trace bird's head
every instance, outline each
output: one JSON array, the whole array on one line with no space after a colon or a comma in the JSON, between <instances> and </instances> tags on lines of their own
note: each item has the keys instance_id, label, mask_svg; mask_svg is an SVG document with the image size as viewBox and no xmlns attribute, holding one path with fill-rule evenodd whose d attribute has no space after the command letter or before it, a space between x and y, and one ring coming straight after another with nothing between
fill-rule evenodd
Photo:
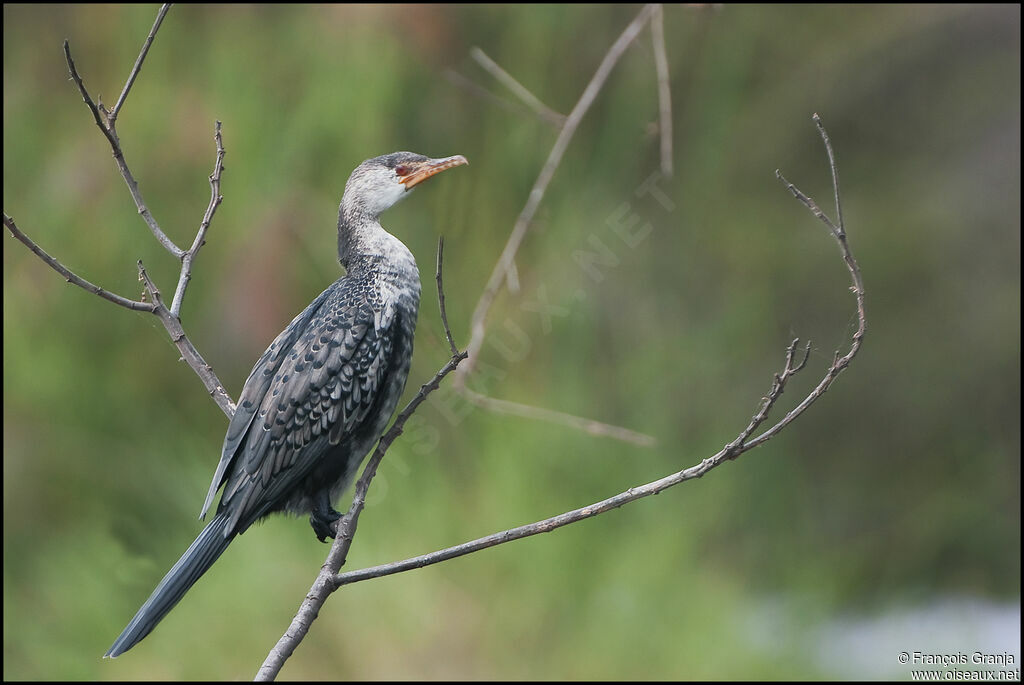
<instances>
[{"instance_id":1,"label":"bird's head","mask_svg":"<svg viewBox=\"0 0 1024 685\"><path fill-rule=\"evenodd\" d=\"M462 155L436 159L410 152L401 151L381 156L364 161L354 170L346 184L344 202L357 206L371 216L376 216L399 201L418 184L442 171L457 166L469 163Z\"/></svg>"}]
</instances>

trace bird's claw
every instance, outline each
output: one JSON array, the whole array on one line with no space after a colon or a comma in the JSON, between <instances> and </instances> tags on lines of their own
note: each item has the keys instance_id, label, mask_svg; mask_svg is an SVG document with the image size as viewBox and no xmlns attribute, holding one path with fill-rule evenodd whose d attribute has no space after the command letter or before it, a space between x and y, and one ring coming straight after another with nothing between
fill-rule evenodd
<instances>
[{"instance_id":1,"label":"bird's claw","mask_svg":"<svg viewBox=\"0 0 1024 685\"><path fill-rule=\"evenodd\" d=\"M325 542L329 539L335 539L341 514L333 509L329 509L326 513L314 512L310 517L310 523L316 536L320 542Z\"/></svg>"}]
</instances>

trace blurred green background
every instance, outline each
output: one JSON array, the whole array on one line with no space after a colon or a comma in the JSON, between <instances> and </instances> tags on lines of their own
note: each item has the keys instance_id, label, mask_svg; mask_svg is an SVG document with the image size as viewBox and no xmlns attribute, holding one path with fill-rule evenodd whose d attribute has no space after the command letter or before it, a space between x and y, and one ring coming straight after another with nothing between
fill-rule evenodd
<instances>
[{"instance_id":1,"label":"blurred green background","mask_svg":"<svg viewBox=\"0 0 1024 685\"><path fill-rule=\"evenodd\" d=\"M675 209L635 190L658 169L657 98L650 35L646 30L623 58L577 132L516 261L522 289L498 297L473 386L501 397L623 425L658 438L649 449L470 407L445 387L388 454L372 490L347 569L401 559L575 508L699 462L745 427L795 335L815 342L808 369L786 390L776 415L796 405L856 327L847 275L828 232L773 178L776 167L826 208L831 207L829 168L810 114L819 111L837 149L849 235L866 282L869 328L862 352L821 401L777 439L702 479L568 528L425 569L349 587L330 599L311 633L281 674L285 678L688 679L910 677L898 651L1003 651L1020 645L1020 8L1016 6L669 7L664 17L672 89L676 176L659 182ZM336 207L349 172L363 159L396 150L468 157L472 165L433 180L382 220L415 252L425 278L411 389L447 360L431 277L437 235L446 236L446 284L452 329L465 344L472 309L556 135L469 58L477 45L554 109L568 114L608 47L639 10L629 6L178 6L171 9L117 124L124 150L154 216L178 244L189 245L208 202L214 120L224 121L224 199L197 264L181 317L193 341L236 396L254 360L291 318L336 277ZM305 521L277 516L242 536L146 641L115 662L99 658L200 528L196 518L219 454L226 422L152 316L130 313L71 287L8 235L4 245L4 677L8 679L237 679L250 677L288 624L326 555ZM178 269L143 225L62 60L66 37L88 89L113 104L156 14L156 6L24 6L4 4L4 208L34 240L86 279L137 297L136 258L170 294ZM617 218L635 216L652 230L630 247L612 229ZM614 255L596 278L577 258L600 242ZM548 322L533 310L544 300L561 308ZM465 86L460 76L495 94L503 105Z\"/></svg>"}]
</instances>

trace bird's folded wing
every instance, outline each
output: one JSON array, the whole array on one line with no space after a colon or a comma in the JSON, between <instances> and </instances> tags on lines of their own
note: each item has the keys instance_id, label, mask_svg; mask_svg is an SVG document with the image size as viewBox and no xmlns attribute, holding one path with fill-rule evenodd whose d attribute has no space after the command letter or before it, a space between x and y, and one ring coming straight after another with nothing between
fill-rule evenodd
<instances>
[{"instance_id":1,"label":"bird's folded wing","mask_svg":"<svg viewBox=\"0 0 1024 685\"><path fill-rule=\"evenodd\" d=\"M208 497L207 508L216 490L223 484L224 492L219 510L230 509L232 521L228 529L234 531L240 521L244 527L271 509L305 477L329 448L342 442L358 428L371 409L383 383L391 356L391 327L394 316L390 303L374 306L359 292L335 285L319 297L275 341L254 368L242 392L237 412L226 435L223 454Z\"/></svg>"}]
</instances>

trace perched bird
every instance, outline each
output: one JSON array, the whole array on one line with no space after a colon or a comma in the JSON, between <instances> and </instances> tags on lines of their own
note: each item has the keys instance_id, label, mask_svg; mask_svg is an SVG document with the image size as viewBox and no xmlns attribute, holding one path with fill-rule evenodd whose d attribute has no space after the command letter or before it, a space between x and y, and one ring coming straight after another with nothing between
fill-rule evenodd
<instances>
[{"instance_id":1,"label":"perched bird","mask_svg":"<svg viewBox=\"0 0 1024 685\"><path fill-rule=\"evenodd\" d=\"M218 489L224 489L214 517L160 583L104 656L117 657L143 639L221 555L233 539L261 518L278 511L309 515L314 533L322 541L335 536L339 513L330 505L350 483L361 461L381 436L405 387L410 365L421 288L416 261L406 246L380 226L377 217L421 182L442 171L468 162L462 155L434 160L411 152L398 152L364 161L351 173L338 211L338 257L347 273L320 294L274 341L251 370L226 433L222 453L200 516L204 518Z\"/></svg>"}]
</instances>

